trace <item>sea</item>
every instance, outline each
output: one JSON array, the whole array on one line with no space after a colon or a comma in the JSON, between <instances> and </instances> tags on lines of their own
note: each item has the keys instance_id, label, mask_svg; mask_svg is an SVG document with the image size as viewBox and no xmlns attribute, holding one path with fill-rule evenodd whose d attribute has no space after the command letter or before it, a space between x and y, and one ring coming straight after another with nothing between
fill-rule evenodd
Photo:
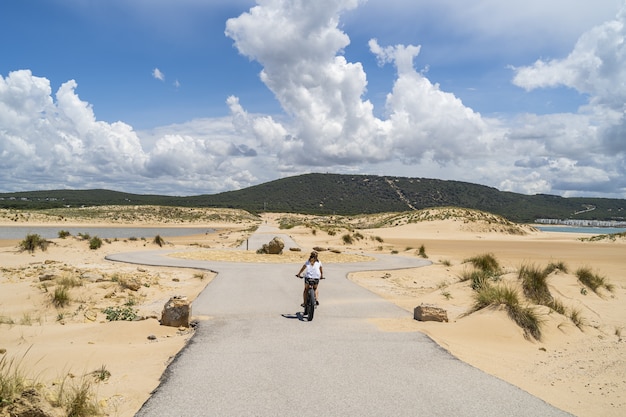
<instances>
[{"instance_id":1,"label":"sea","mask_svg":"<svg viewBox=\"0 0 626 417\"><path fill-rule=\"evenodd\" d=\"M153 238L158 235L162 237L172 237L214 233L215 229L210 228L188 227L79 227L47 226L0 226L0 240L11 239L23 239L29 234L37 234L43 238L47 239L58 238L59 231L67 231L74 236L83 235L96 236L103 239Z\"/></svg>"},{"instance_id":2,"label":"sea","mask_svg":"<svg viewBox=\"0 0 626 417\"><path fill-rule=\"evenodd\" d=\"M547 226L541 225L542 226L536 225L533 226L541 231L548 232L558 232L581 233L597 235L613 234L626 232L626 228L610 227L586 227L564 226L559 226L551 225Z\"/></svg>"}]
</instances>

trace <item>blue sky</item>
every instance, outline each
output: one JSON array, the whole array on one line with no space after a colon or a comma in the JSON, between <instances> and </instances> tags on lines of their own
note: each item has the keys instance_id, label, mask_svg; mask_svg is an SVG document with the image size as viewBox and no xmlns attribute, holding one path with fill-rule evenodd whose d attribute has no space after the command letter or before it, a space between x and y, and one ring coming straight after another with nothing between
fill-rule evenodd
<instances>
[{"instance_id":1,"label":"blue sky","mask_svg":"<svg viewBox=\"0 0 626 417\"><path fill-rule=\"evenodd\" d=\"M626 50L624 45L626 10L624 0L567 0L511 2L480 0L462 4L457 0L321 0L314 2L291 0L106 0L6 0L0 5L0 192L46 189L108 188L127 192L190 195L227 191L306 172L324 172L436 178L468 181L519 193L626 198Z\"/></svg>"}]
</instances>

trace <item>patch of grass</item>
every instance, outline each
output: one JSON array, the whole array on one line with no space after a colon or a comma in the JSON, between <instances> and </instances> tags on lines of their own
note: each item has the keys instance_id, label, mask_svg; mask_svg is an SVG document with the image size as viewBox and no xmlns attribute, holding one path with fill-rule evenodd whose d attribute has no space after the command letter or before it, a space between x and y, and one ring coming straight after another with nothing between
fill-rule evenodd
<instances>
[{"instance_id":1,"label":"patch of grass","mask_svg":"<svg viewBox=\"0 0 626 417\"><path fill-rule=\"evenodd\" d=\"M452 265L450 260L442 260L440 261L442 265L449 267Z\"/></svg>"},{"instance_id":2,"label":"patch of grass","mask_svg":"<svg viewBox=\"0 0 626 417\"><path fill-rule=\"evenodd\" d=\"M52 297L52 302L56 308L61 308L66 306L70 304L71 299L70 299L68 287L64 286L57 286Z\"/></svg>"},{"instance_id":3,"label":"patch of grass","mask_svg":"<svg viewBox=\"0 0 626 417\"><path fill-rule=\"evenodd\" d=\"M518 279L521 280L524 295L534 303L542 305L548 305L553 299L547 284L547 279L548 273L546 273L546 269L541 269L533 265L523 265L518 272Z\"/></svg>"},{"instance_id":4,"label":"patch of grass","mask_svg":"<svg viewBox=\"0 0 626 417\"><path fill-rule=\"evenodd\" d=\"M483 288L491 285L492 277L484 271L473 269L475 270L467 271L468 270L463 271L459 277L459 281L462 282L470 281L471 283L470 285L473 290L477 291Z\"/></svg>"},{"instance_id":5,"label":"patch of grass","mask_svg":"<svg viewBox=\"0 0 626 417\"><path fill-rule=\"evenodd\" d=\"M477 311L486 307L504 305L510 318L519 326L523 329L527 337L530 336L537 340L541 340L541 329L542 321L536 311L532 308L521 305L518 294L516 290L507 286L499 285L497 286L486 286L480 289L475 293L473 311Z\"/></svg>"},{"instance_id":6,"label":"patch of grass","mask_svg":"<svg viewBox=\"0 0 626 417\"><path fill-rule=\"evenodd\" d=\"M479 255L465 260L465 262L471 263L475 268L495 276L500 273L500 267L499 263L493 254L489 253L487 254Z\"/></svg>"},{"instance_id":7,"label":"patch of grass","mask_svg":"<svg viewBox=\"0 0 626 417\"><path fill-rule=\"evenodd\" d=\"M566 315L566 309L562 302L556 299L554 299L549 303L546 305L554 311L560 314L565 315Z\"/></svg>"},{"instance_id":8,"label":"patch of grass","mask_svg":"<svg viewBox=\"0 0 626 417\"><path fill-rule=\"evenodd\" d=\"M602 288L610 292L614 292L614 286L608 282L606 278L592 272L590 268L586 267L581 267L575 273L579 281L586 287L590 289L595 293L598 294L598 290Z\"/></svg>"},{"instance_id":9,"label":"patch of grass","mask_svg":"<svg viewBox=\"0 0 626 417\"><path fill-rule=\"evenodd\" d=\"M93 390L92 381L84 377L76 383L68 383L68 375L60 385L58 391L55 405L64 407L67 417L76 417L99 416L104 415L98 403Z\"/></svg>"},{"instance_id":10,"label":"patch of grass","mask_svg":"<svg viewBox=\"0 0 626 417\"><path fill-rule=\"evenodd\" d=\"M33 253L37 248L41 249L42 251L46 251L50 242L43 238L38 234L27 234L24 240L19 243L21 250L25 250L29 252L29 253Z\"/></svg>"},{"instance_id":11,"label":"patch of grass","mask_svg":"<svg viewBox=\"0 0 626 417\"><path fill-rule=\"evenodd\" d=\"M550 262L544 270L545 274L548 275L557 270L562 272L564 273L568 273L568 268L564 262L561 261L557 262Z\"/></svg>"},{"instance_id":12,"label":"patch of grass","mask_svg":"<svg viewBox=\"0 0 626 417\"><path fill-rule=\"evenodd\" d=\"M14 358L9 359L5 353L0 358L0 409L4 406L9 404L26 389L32 385L27 378L21 366L22 361L28 352L29 348L24 355L18 361Z\"/></svg>"},{"instance_id":13,"label":"patch of grass","mask_svg":"<svg viewBox=\"0 0 626 417\"><path fill-rule=\"evenodd\" d=\"M572 322L581 330L583 330L583 326L587 325L586 324L586 321L582 315L581 311L577 309L572 309L569 313L569 317Z\"/></svg>"}]
</instances>

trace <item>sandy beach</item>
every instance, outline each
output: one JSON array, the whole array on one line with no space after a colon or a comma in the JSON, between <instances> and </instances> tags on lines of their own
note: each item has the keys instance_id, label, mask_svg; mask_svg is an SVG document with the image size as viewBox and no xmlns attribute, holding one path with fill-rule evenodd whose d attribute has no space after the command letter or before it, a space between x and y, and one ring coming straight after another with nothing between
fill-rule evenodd
<instances>
[{"instance_id":1,"label":"sandy beach","mask_svg":"<svg viewBox=\"0 0 626 417\"><path fill-rule=\"evenodd\" d=\"M522 233L514 234L485 223L450 219L405 223L385 227L333 230L300 225L280 231L291 236L306 252L314 247L336 250L320 252L328 275L334 262L342 262L342 256L366 256L373 253L393 253L399 256L426 256L434 264L425 268L357 273L348 278L407 310L406 320L372 320L382 331L422 331L461 360L511 383L576 416L622 416L626 411L626 310L622 304L626 294L626 240L585 241L590 235L552 232L544 234L531 227L521 227ZM211 272L186 269L148 267L107 262L103 257L109 253L158 249L152 237L105 240L99 249L90 249L88 242L75 236L51 239L46 250L19 251L19 240L0 241L0 360L14 360L52 398L61 385L89 380L101 409L109 416L133 416L156 387L165 368L193 334L193 329L161 326L158 321L165 301L177 294L193 300L214 276ZM557 270L548 275L549 292L570 311L578 311L578 322L545 306L532 305L543 321L540 341L528 336L508 315L503 305L490 307L471 313L474 290L459 278L469 269L468 258L491 253L501 266L500 283L519 289L518 272L523 265L541 268L559 261L568 271ZM198 257L228 257L228 261L255 262L234 250L260 223L277 224L284 215L267 213L260 218L225 216L180 222L180 226L199 226L216 229L216 233L166 238L164 248L197 249ZM82 219L54 219L25 216L18 219L0 216L0 227L29 224L58 225L60 231L69 224L91 225L95 222ZM600 290L598 294L584 287L574 273L585 266L604 278L612 285L612 291ZM413 309L424 303L446 309L449 323L414 321ZM178 226L175 220L148 216L126 222L100 221L95 225ZM142 321L108 321L104 310L118 306L130 307ZM62 280L78 282L70 288L70 303L62 308L54 305L52 295ZM344 236L351 233L355 238L348 242Z\"/></svg>"}]
</instances>

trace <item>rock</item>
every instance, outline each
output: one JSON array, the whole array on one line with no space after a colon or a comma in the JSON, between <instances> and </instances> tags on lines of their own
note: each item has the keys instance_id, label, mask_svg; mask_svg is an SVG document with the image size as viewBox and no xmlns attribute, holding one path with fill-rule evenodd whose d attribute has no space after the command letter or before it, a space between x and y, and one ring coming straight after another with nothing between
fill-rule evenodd
<instances>
[{"instance_id":1,"label":"rock","mask_svg":"<svg viewBox=\"0 0 626 417\"><path fill-rule=\"evenodd\" d=\"M132 291L137 291L141 288L142 284L141 280L140 278L132 277L119 282L122 286L123 287Z\"/></svg>"},{"instance_id":2,"label":"rock","mask_svg":"<svg viewBox=\"0 0 626 417\"><path fill-rule=\"evenodd\" d=\"M165 304L160 321L161 325L172 327L189 327L189 321L191 313L191 304L185 296L174 296Z\"/></svg>"},{"instance_id":3,"label":"rock","mask_svg":"<svg viewBox=\"0 0 626 417\"><path fill-rule=\"evenodd\" d=\"M318 252L322 252L327 250L327 248L322 248L324 247L315 246L317 247L313 247L313 251L314 250Z\"/></svg>"},{"instance_id":4,"label":"rock","mask_svg":"<svg viewBox=\"0 0 626 417\"><path fill-rule=\"evenodd\" d=\"M263 245L262 247L259 251L260 253L271 254L282 254L285 245L281 238L275 237L268 243Z\"/></svg>"},{"instance_id":5,"label":"rock","mask_svg":"<svg viewBox=\"0 0 626 417\"><path fill-rule=\"evenodd\" d=\"M39 276L39 280L40 282L51 281L57 279L59 276L57 274L51 273L47 273Z\"/></svg>"},{"instance_id":6,"label":"rock","mask_svg":"<svg viewBox=\"0 0 626 417\"><path fill-rule=\"evenodd\" d=\"M297 247L290 247L289 250L295 252L301 252L301 248Z\"/></svg>"},{"instance_id":7,"label":"rock","mask_svg":"<svg viewBox=\"0 0 626 417\"><path fill-rule=\"evenodd\" d=\"M104 275L97 273L90 272L86 272L81 275L81 279L91 282L95 283L96 282L100 282L105 281Z\"/></svg>"},{"instance_id":8,"label":"rock","mask_svg":"<svg viewBox=\"0 0 626 417\"><path fill-rule=\"evenodd\" d=\"M422 304L414 309L414 319L420 321L427 321L448 322L447 311L444 309L431 305Z\"/></svg>"}]
</instances>

